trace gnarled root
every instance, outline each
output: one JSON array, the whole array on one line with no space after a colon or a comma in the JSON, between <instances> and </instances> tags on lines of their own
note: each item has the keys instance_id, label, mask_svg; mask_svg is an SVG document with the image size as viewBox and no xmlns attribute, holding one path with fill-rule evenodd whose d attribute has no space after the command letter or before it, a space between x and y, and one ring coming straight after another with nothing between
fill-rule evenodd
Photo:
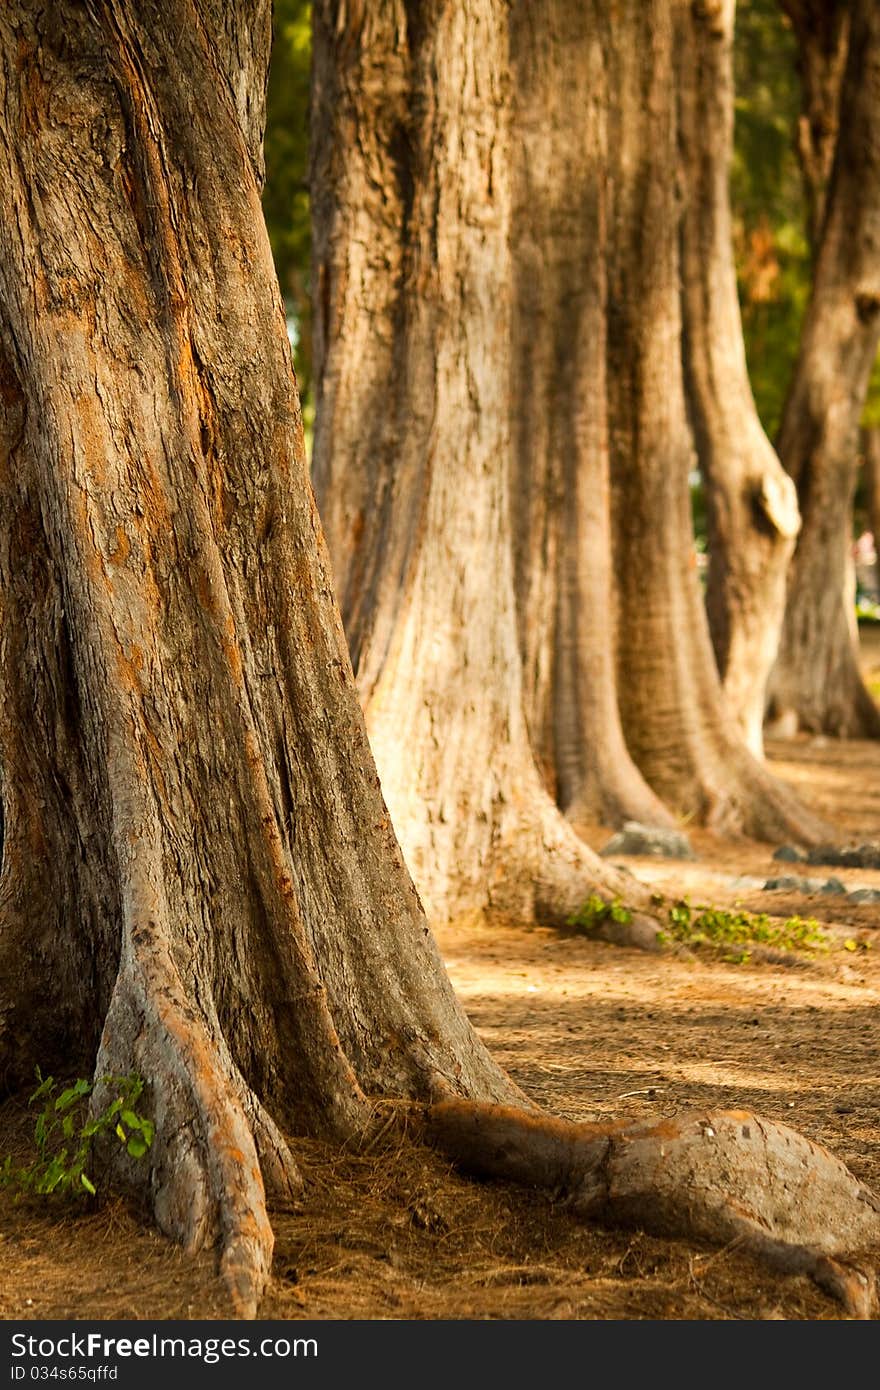
<instances>
[{"instance_id":1,"label":"gnarled root","mask_svg":"<svg viewBox=\"0 0 880 1390\"><path fill-rule=\"evenodd\" d=\"M806 1273L857 1317L869 1317L876 1306L875 1273L858 1268L847 1256L880 1243L880 1198L864 1187L839 1159L787 1126L744 1111L689 1112L657 1122L578 1124L534 1115L512 1108L453 1100L433 1106L427 1114L429 1139L467 1171L565 1191L572 1209L581 1215L668 1236L691 1236L725 1245L733 1241L785 1272Z\"/></svg>"},{"instance_id":2,"label":"gnarled root","mask_svg":"<svg viewBox=\"0 0 880 1390\"><path fill-rule=\"evenodd\" d=\"M159 1226L193 1253L220 1238L220 1270L237 1317L254 1318L270 1270L274 1239L266 1208L266 1188L275 1197L289 1200L301 1189L301 1180L284 1138L235 1067L221 1035L213 1038L195 1010L187 1005L181 982L159 932L151 925L135 930L126 945L97 1060L96 1077L135 1069L149 1081L156 1136L149 1155L149 1183L153 1207ZM139 1166L133 1166L127 1177L143 1184ZM101 1096L98 1090L94 1101L100 1108Z\"/></svg>"}]
</instances>

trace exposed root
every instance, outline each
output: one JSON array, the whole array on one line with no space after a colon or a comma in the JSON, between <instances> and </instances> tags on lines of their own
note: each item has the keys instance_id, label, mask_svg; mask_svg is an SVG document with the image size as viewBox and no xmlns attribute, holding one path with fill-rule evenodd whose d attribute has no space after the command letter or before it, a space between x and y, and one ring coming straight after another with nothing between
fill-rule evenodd
<instances>
[{"instance_id":1,"label":"exposed root","mask_svg":"<svg viewBox=\"0 0 880 1390\"><path fill-rule=\"evenodd\" d=\"M875 1276L850 1261L850 1252L863 1251L880 1244L880 1198L863 1186L838 1158L785 1125L744 1111L689 1112L655 1123L576 1124L504 1107L452 1100L432 1107L427 1114L429 1139L467 1171L564 1191L573 1210L584 1216L668 1236L694 1237L725 1245L733 1241L785 1272L806 1273L842 1303L853 1317L869 1317L876 1306Z\"/></svg>"},{"instance_id":2,"label":"exposed root","mask_svg":"<svg viewBox=\"0 0 880 1390\"><path fill-rule=\"evenodd\" d=\"M172 961L153 924L134 931L125 949L97 1060L97 1075L136 1069L149 1080L156 1128L149 1175L153 1207L159 1227L193 1252L220 1239L220 1270L237 1317L253 1318L269 1275L274 1239L266 1208L266 1193L260 1161L262 1157L269 1190L287 1200L299 1189L300 1179L287 1145L260 1103L248 1092L223 1043L212 1040L204 1023L187 1003Z\"/></svg>"},{"instance_id":3,"label":"exposed root","mask_svg":"<svg viewBox=\"0 0 880 1390\"><path fill-rule=\"evenodd\" d=\"M591 895L596 894L609 903L618 900L629 912L629 921L615 921L610 915L596 925L595 936L614 944L659 951L662 926L651 914L650 889L628 871L613 867L590 850L561 820L544 839L543 851L535 877L533 911L534 921L546 926L564 926Z\"/></svg>"}]
</instances>

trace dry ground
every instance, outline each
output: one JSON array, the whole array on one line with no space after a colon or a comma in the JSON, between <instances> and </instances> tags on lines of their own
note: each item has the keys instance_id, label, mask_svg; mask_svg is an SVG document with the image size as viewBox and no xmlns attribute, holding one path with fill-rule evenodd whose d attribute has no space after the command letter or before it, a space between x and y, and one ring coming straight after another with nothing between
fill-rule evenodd
<instances>
[{"instance_id":1,"label":"dry ground","mask_svg":"<svg viewBox=\"0 0 880 1390\"><path fill-rule=\"evenodd\" d=\"M441 948L470 1016L498 1057L533 1099L568 1117L644 1116L698 1106L746 1106L787 1122L838 1152L861 1178L880 1189L880 905L842 906L840 898L746 892L731 880L786 872L765 844L722 844L694 831L698 863L627 861L665 892L723 906L737 901L754 910L814 915L828 927L833 947L825 954L784 963L752 958L740 965L700 954L654 957L544 930L470 926L440 933ZM739 1252L583 1225L545 1195L462 1179L439 1157L390 1132L366 1152L334 1153L311 1141L295 1145L307 1181L304 1201L294 1210L274 1214L277 1239L272 1281L260 1313L266 1318L838 1319L843 1311L804 1279L778 1277ZM209 1256L190 1261L161 1238L121 1199L87 1212L63 1204L17 1203L0 1192L0 1318L224 1317L229 1314ZM804 740L770 747L775 768L854 838L880 839L880 746ZM20 1097L0 1109L0 1151L23 1144L27 1123ZM828 869L850 885L880 886L880 871ZM867 646L866 664L880 676L880 643ZM585 834L598 846L608 834L593 827Z\"/></svg>"}]
</instances>

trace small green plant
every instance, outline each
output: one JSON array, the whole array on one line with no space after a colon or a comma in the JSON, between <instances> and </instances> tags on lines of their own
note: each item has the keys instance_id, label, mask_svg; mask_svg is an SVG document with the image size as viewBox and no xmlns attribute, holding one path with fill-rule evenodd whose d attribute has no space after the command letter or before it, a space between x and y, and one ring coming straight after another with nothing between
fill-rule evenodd
<instances>
[{"instance_id":1,"label":"small green plant","mask_svg":"<svg viewBox=\"0 0 880 1390\"><path fill-rule=\"evenodd\" d=\"M594 893L572 914L567 919L567 924L578 929L587 935L595 934L605 922L610 920L625 925L632 921L632 913L618 897L609 902Z\"/></svg>"},{"instance_id":2,"label":"small green plant","mask_svg":"<svg viewBox=\"0 0 880 1390\"><path fill-rule=\"evenodd\" d=\"M33 1130L38 1156L30 1165L18 1166L9 1154L0 1165L0 1186L41 1195L60 1193L96 1195L96 1185L87 1170L94 1140L102 1135L114 1135L133 1159L141 1159L147 1152L154 1138L154 1124L135 1109L144 1089L144 1081L135 1074L124 1076L106 1075L91 1081L81 1078L62 1090L52 1076L44 1078L36 1068L38 1086L29 1099L29 1105L42 1104ZM89 1098L96 1087L108 1090L112 1097L100 1113L89 1115Z\"/></svg>"},{"instance_id":3,"label":"small green plant","mask_svg":"<svg viewBox=\"0 0 880 1390\"><path fill-rule=\"evenodd\" d=\"M696 947L728 948L761 945L785 951L819 952L829 950L829 939L815 919L793 916L780 923L774 923L767 914L716 908L704 905L693 905L685 898L673 903L668 912L669 929L660 935L661 943L673 941ZM748 948L725 956L727 960L743 964L749 957Z\"/></svg>"}]
</instances>

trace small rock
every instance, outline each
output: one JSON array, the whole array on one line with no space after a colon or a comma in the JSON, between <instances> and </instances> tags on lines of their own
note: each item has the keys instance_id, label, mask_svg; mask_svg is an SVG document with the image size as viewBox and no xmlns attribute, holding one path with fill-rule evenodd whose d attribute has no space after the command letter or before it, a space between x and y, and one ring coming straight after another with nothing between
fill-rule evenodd
<instances>
[{"instance_id":1,"label":"small rock","mask_svg":"<svg viewBox=\"0 0 880 1390\"><path fill-rule=\"evenodd\" d=\"M867 842L857 846L839 847L831 845L818 846L810 850L807 857L809 863L843 867L880 868L880 845L876 842Z\"/></svg>"},{"instance_id":2,"label":"small rock","mask_svg":"<svg viewBox=\"0 0 880 1390\"><path fill-rule=\"evenodd\" d=\"M622 830L613 836L599 852L604 857L618 854L641 855L694 860L696 856L686 836L678 831L648 826L632 821L626 821Z\"/></svg>"},{"instance_id":3,"label":"small rock","mask_svg":"<svg viewBox=\"0 0 880 1390\"><path fill-rule=\"evenodd\" d=\"M880 889L869 888L865 887L856 889L849 892L847 896L849 901L855 903L871 903L880 901Z\"/></svg>"},{"instance_id":4,"label":"small rock","mask_svg":"<svg viewBox=\"0 0 880 1390\"><path fill-rule=\"evenodd\" d=\"M808 851L807 862L813 865L822 865L841 866L843 862L842 856L843 851L833 845L827 844L814 847Z\"/></svg>"},{"instance_id":5,"label":"small rock","mask_svg":"<svg viewBox=\"0 0 880 1390\"><path fill-rule=\"evenodd\" d=\"M795 846L787 845L783 845L776 850L773 855L774 860L785 862L806 862L806 853L801 849Z\"/></svg>"},{"instance_id":6,"label":"small rock","mask_svg":"<svg viewBox=\"0 0 880 1390\"><path fill-rule=\"evenodd\" d=\"M846 891L841 883L840 889L826 889L826 883L839 882L838 880L824 880L790 875L765 880L764 891L785 891L809 894L828 891Z\"/></svg>"},{"instance_id":7,"label":"small rock","mask_svg":"<svg viewBox=\"0 0 880 1390\"><path fill-rule=\"evenodd\" d=\"M826 894L841 895L846 895L847 891L846 887L841 880L835 877L831 877L821 885L820 891Z\"/></svg>"}]
</instances>

